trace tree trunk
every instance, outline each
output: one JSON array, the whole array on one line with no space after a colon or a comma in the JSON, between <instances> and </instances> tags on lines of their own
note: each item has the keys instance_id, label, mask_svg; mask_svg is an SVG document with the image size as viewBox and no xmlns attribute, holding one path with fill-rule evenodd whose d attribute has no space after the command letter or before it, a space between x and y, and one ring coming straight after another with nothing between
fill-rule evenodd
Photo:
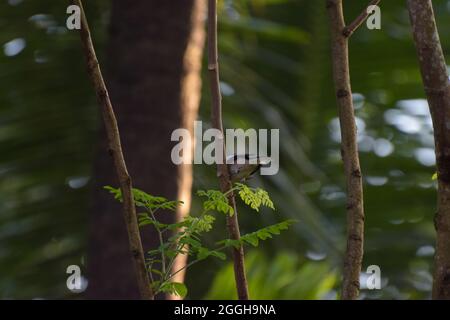
<instances>
[{"instance_id":1,"label":"tree trunk","mask_svg":"<svg viewBox=\"0 0 450 320\"><path fill-rule=\"evenodd\" d=\"M193 132L193 122L197 115L201 84L200 73L204 38L203 23L204 7L203 0L170 1L136 0L131 3L125 1L113 0L106 69L107 83L118 120L125 158L135 187L152 194L185 201L185 207L174 216L163 212L159 217L162 222L173 222L186 214L190 203L190 192L192 181L192 167L188 165L177 167L171 162L171 134L174 129L185 127ZM120 212L120 204L116 203L109 194L101 188L105 185L118 186L113 173L111 158L105 153L106 137L102 130L93 172L94 186L91 212L88 267L88 297L100 299L138 299L139 295L129 253L125 227ZM145 251L155 248L159 240L151 228L141 230Z\"/></svg>"},{"instance_id":2,"label":"tree trunk","mask_svg":"<svg viewBox=\"0 0 450 320\"><path fill-rule=\"evenodd\" d=\"M335 92L339 109L339 115L341 131L341 149L347 188L347 246L344 259L342 299L354 299L358 298L360 285L359 280L363 256L364 224L363 192L361 171L359 161L356 130L356 126L350 81L348 49L348 35L344 35L345 24L344 20L342 0L327 0L327 9L329 17L331 37L333 75L335 87Z\"/></svg>"},{"instance_id":3,"label":"tree trunk","mask_svg":"<svg viewBox=\"0 0 450 320\"><path fill-rule=\"evenodd\" d=\"M438 208L435 218L435 226L437 233L433 294L433 299L450 299L450 84L446 65L434 16L431 0L408 0L408 7L424 86L432 116L434 131L438 181Z\"/></svg>"},{"instance_id":4,"label":"tree trunk","mask_svg":"<svg viewBox=\"0 0 450 320\"><path fill-rule=\"evenodd\" d=\"M217 165L217 175L219 179L220 188L223 193L228 192L232 187L226 161L224 134L222 116L222 112L221 93L220 88L218 43L217 36L217 0L208 0L208 70L210 78L211 102L211 119L212 127L220 131L222 143L221 153L221 163ZM235 280L238 298L240 300L248 300L249 296L247 280L246 276L243 245L240 245L239 248L232 248ZM240 232L234 192L231 192L228 196L229 205L234 209L234 215L227 217L227 227L231 239L236 240L240 240Z\"/></svg>"},{"instance_id":5,"label":"tree trunk","mask_svg":"<svg viewBox=\"0 0 450 320\"><path fill-rule=\"evenodd\" d=\"M80 8L81 16L81 20L80 37L85 58L88 72L94 87L99 105L102 111L103 121L108 142L108 151L112 157L117 177L119 181L122 198L124 219L127 231L131 256L134 262L137 285L142 299L153 300L154 296L153 290L150 286L150 280L146 265L145 260L136 213L136 208L133 196L132 181L125 163L121 145L121 140L116 118L103 77L93 44L89 27L85 13L82 5L81 0L72 0L72 3Z\"/></svg>"}]
</instances>

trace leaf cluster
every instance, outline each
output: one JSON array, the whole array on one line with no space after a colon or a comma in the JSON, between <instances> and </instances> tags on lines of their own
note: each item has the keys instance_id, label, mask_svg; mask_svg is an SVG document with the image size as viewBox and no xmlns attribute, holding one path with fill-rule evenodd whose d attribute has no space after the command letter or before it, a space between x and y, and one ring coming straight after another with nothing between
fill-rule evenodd
<instances>
[{"instance_id":1,"label":"leaf cluster","mask_svg":"<svg viewBox=\"0 0 450 320\"><path fill-rule=\"evenodd\" d=\"M201 197L206 198L203 202L203 210L198 216L188 215L181 221L169 224L160 222L156 217L155 213L161 209L174 212L184 202L178 201L172 201L162 197L150 195L141 190L133 188L132 192L136 206L146 211L138 214L138 227L152 226L159 237L159 246L147 252L146 261L152 288L155 293L168 293L185 297L188 291L187 287L182 283L170 281L176 274L196 263L210 257L215 257L224 261L227 257L222 251L230 247L238 248L246 243L256 247L260 240L267 240L287 229L295 221L289 220L266 227L242 236L239 240L227 239L217 242L216 249L210 249L202 244L202 234L212 231L216 218L212 215L214 211L230 216L234 215L234 209L229 203L228 198L232 192L236 191L244 203L258 212L261 206L265 206L275 210L274 205L266 191L260 188L254 189L238 182L230 191L223 193L218 190L200 190L196 193ZM173 270L175 260L180 255L187 255L191 257L190 262L185 266L177 270ZM103 187L112 194L116 200L122 201L122 194L120 189L108 186Z\"/></svg>"},{"instance_id":2,"label":"leaf cluster","mask_svg":"<svg viewBox=\"0 0 450 320\"><path fill-rule=\"evenodd\" d=\"M235 187L238 191L238 193L243 202L250 207L258 212L261 206L265 206L275 211L275 208L273 203L269 196L268 192L260 188L253 189L244 184L240 183L235 183Z\"/></svg>"}]
</instances>

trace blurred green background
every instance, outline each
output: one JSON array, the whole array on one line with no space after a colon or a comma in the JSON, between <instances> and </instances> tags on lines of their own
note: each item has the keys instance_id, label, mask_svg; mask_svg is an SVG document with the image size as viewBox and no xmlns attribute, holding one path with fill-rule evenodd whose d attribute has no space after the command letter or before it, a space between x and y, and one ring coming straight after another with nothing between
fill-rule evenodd
<instances>
[{"instance_id":1,"label":"blurred green background","mask_svg":"<svg viewBox=\"0 0 450 320\"><path fill-rule=\"evenodd\" d=\"M243 234L290 217L300 220L291 230L274 240L263 243L257 250L247 249L250 292L253 299L334 299L338 297L343 250L345 246L345 184L340 156L340 136L331 73L328 27L324 1L310 0L223 0L220 5L219 22L219 40L225 128L280 128L280 171L277 175L256 178L250 184L265 187L274 200L277 212L263 211L259 215L242 206L240 213ZM99 119L95 99L80 55L78 35L65 29L67 3L63 1L0 0L0 298L77 298L66 289L66 267L71 264L85 264L87 244L87 212L94 145ZM435 171L434 148L431 121L420 78L405 1L381 1L382 30L369 30L363 25L350 40L350 64L365 194L366 232L363 271L371 264L381 266L382 290L362 290L360 298L413 299L430 298L434 248L433 216L436 209L436 183L430 178ZM195 265L188 272L189 299L214 298L226 299L235 297L231 264L212 260ZM109 1L99 0L88 2L88 15L100 60L107 37ZM444 52L450 59L450 0L434 0L434 6ZM216 188L214 168L204 165L195 165L194 189ZM205 71L200 119L209 122L209 89ZM347 22L351 20L361 11L365 1L346 0L344 4ZM207 240L211 242L224 237L220 227ZM193 213L200 206L194 196Z\"/></svg>"}]
</instances>

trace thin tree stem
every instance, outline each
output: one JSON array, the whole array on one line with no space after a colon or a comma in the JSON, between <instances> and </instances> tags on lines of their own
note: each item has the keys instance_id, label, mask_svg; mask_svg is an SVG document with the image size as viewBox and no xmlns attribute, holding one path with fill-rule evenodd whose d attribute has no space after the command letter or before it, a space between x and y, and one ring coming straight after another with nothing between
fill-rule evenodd
<instances>
[{"instance_id":1,"label":"thin tree stem","mask_svg":"<svg viewBox=\"0 0 450 320\"><path fill-rule=\"evenodd\" d=\"M144 255L136 215L136 210L132 192L132 181L127 169L122 150L119 131L116 119L105 83L102 75L93 44L88 24L81 0L72 0L73 4L79 6L81 13L81 23L80 36L87 65L87 70L95 89L98 102L101 108L108 141L108 151L113 159L115 168L123 198L123 213L125 220L128 236L131 255L133 260L140 294L142 299L153 299L154 297L150 284L149 276L146 269Z\"/></svg>"},{"instance_id":2,"label":"thin tree stem","mask_svg":"<svg viewBox=\"0 0 450 320\"><path fill-rule=\"evenodd\" d=\"M154 213L150 209L149 212L153 220L154 221L155 221L154 227L157 232L161 249L161 269L163 274L167 273L166 272L166 259L164 247L164 243L163 236L161 230L157 225L158 221L155 216Z\"/></svg>"},{"instance_id":3,"label":"thin tree stem","mask_svg":"<svg viewBox=\"0 0 450 320\"><path fill-rule=\"evenodd\" d=\"M202 259L198 259L191 262L180 269L177 270L172 273L173 274L167 275L165 282L166 282L173 278L175 275L184 270L197 263L198 262L202 261ZM222 246L222 247L213 250L217 251L220 251L226 248L226 246Z\"/></svg>"},{"instance_id":4,"label":"thin tree stem","mask_svg":"<svg viewBox=\"0 0 450 320\"><path fill-rule=\"evenodd\" d=\"M217 5L216 0L208 0L208 68L210 79L210 83L212 102L212 126L221 131L222 155L222 159L221 163L217 164L217 173L219 180L221 192L227 193L232 187L226 162L222 117L221 93L219 83L218 45L217 44ZM244 261L244 252L242 244L238 249L232 248L234 267L234 271L238 297L241 301L249 299L248 289ZM236 240L240 240L240 233L234 193L232 192L228 194L228 200L230 205L234 210L234 215L227 217L227 227L231 239Z\"/></svg>"},{"instance_id":5,"label":"thin tree stem","mask_svg":"<svg viewBox=\"0 0 450 320\"><path fill-rule=\"evenodd\" d=\"M343 35L346 37L350 37L363 22L367 19L368 15L367 8L373 5L378 5L378 3L382 0L372 0L355 20L343 29Z\"/></svg>"},{"instance_id":6,"label":"thin tree stem","mask_svg":"<svg viewBox=\"0 0 450 320\"><path fill-rule=\"evenodd\" d=\"M435 148L437 164L438 188L438 198L437 211L434 222L437 233L433 290L432 295L434 299L450 299L450 85L447 68L440 41L435 19L431 0L407 0L408 8L424 86L428 101L434 128Z\"/></svg>"},{"instance_id":7,"label":"thin tree stem","mask_svg":"<svg viewBox=\"0 0 450 320\"><path fill-rule=\"evenodd\" d=\"M357 299L359 292L359 279L363 255L364 223L363 195L362 180L358 154L356 128L350 81L348 50L348 38L343 35L343 30L345 26L343 12L342 0L327 0L327 9L329 17L331 36L333 75L336 95L339 111L339 115L341 131L341 151L345 171L347 190L347 246L344 259L342 295L342 299Z\"/></svg>"},{"instance_id":8,"label":"thin tree stem","mask_svg":"<svg viewBox=\"0 0 450 320\"><path fill-rule=\"evenodd\" d=\"M181 272L185 270L196 263L200 261L201 260L195 260L187 264L181 268L175 271L169 275L167 277L162 283L161 286L166 283L180 272Z\"/></svg>"},{"instance_id":9,"label":"thin tree stem","mask_svg":"<svg viewBox=\"0 0 450 320\"><path fill-rule=\"evenodd\" d=\"M165 272L163 272L165 278L167 278L170 274L174 274L174 272L175 272L186 266L186 264L182 267L180 269L174 270L173 266L176 260L176 258L180 255L177 253L169 262L168 266ZM177 252L183 250L185 246L184 244L182 245L177 245L177 247L175 248Z\"/></svg>"},{"instance_id":10,"label":"thin tree stem","mask_svg":"<svg viewBox=\"0 0 450 320\"><path fill-rule=\"evenodd\" d=\"M180 244L180 240L184 237L179 237L181 238L177 239L175 250L177 252L175 256L173 257L169 263L169 266L164 274L166 278L171 274L169 273L175 274L174 272L176 271L183 270L186 265L186 263L184 266L174 270L174 268L173 267L177 257L180 253L179 252L183 250L185 247L189 247L185 244ZM194 227L195 227L198 222L199 221L195 221L190 227L186 229L186 227L184 230L185 234L189 234Z\"/></svg>"}]
</instances>

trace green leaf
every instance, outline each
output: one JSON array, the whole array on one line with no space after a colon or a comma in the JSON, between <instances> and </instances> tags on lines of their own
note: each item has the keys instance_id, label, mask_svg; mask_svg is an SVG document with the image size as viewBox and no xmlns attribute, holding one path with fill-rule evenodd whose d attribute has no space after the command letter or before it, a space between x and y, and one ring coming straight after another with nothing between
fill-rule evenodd
<instances>
[{"instance_id":1,"label":"green leaf","mask_svg":"<svg viewBox=\"0 0 450 320\"><path fill-rule=\"evenodd\" d=\"M226 255L224 253L217 251L213 250L215 251L210 251L210 255L220 259L221 260L226 260Z\"/></svg>"},{"instance_id":2,"label":"green leaf","mask_svg":"<svg viewBox=\"0 0 450 320\"><path fill-rule=\"evenodd\" d=\"M150 272L154 273L161 276L161 277L164 276L162 272L160 270L156 269L151 269Z\"/></svg>"},{"instance_id":3,"label":"green leaf","mask_svg":"<svg viewBox=\"0 0 450 320\"><path fill-rule=\"evenodd\" d=\"M229 205L227 197L220 191L216 190L209 190L205 191L200 189L197 193L199 196L208 198L204 201L203 206L204 210L207 211L215 210L222 213L229 214L231 217L234 213L234 209Z\"/></svg>"},{"instance_id":4,"label":"green leaf","mask_svg":"<svg viewBox=\"0 0 450 320\"><path fill-rule=\"evenodd\" d=\"M162 291L160 287L161 282L159 281L153 281L150 285L152 289L155 293L158 293Z\"/></svg>"},{"instance_id":5,"label":"green leaf","mask_svg":"<svg viewBox=\"0 0 450 320\"><path fill-rule=\"evenodd\" d=\"M110 186L106 186L102 187L106 190L107 190L113 195L115 199L121 202L122 201L122 197L121 190L118 188L114 188Z\"/></svg>"},{"instance_id":6,"label":"green leaf","mask_svg":"<svg viewBox=\"0 0 450 320\"><path fill-rule=\"evenodd\" d=\"M151 250L146 253L151 256L153 255L156 255L160 253L160 250L156 249L152 250Z\"/></svg>"},{"instance_id":7,"label":"green leaf","mask_svg":"<svg viewBox=\"0 0 450 320\"><path fill-rule=\"evenodd\" d=\"M257 247L259 243L259 241L258 237L256 233L251 233L253 234L249 234L246 236L242 237L242 240L254 246L255 247Z\"/></svg>"},{"instance_id":8,"label":"green leaf","mask_svg":"<svg viewBox=\"0 0 450 320\"><path fill-rule=\"evenodd\" d=\"M165 209L175 211L178 206L184 202L180 201L170 201L163 197L155 196L148 194L143 191L133 187L132 192L136 207L144 207L150 210ZM114 198L119 201L122 201L122 194L120 188L114 188L110 186L105 186L104 188L114 195Z\"/></svg>"},{"instance_id":9,"label":"green leaf","mask_svg":"<svg viewBox=\"0 0 450 320\"><path fill-rule=\"evenodd\" d=\"M197 234L205 232L209 232L212 228L215 220L214 216L206 214L198 217L189 216L185 217L183 221L175 224L167 225L168 230L174 230L184 228L184 230L177 233L174 237L175 238L185 234L186 232L192 237L197 237L192 233L197 233Z\"/></svg>"},{"instance_id":10,"label":"green leaf","mask_svg":"<svg viewBox=\"0 0 450 320\"><path fill-rule=\"evenodd\" d=\"M172 250L165 250L164 253L165 256L169 258L171 258L175 257L178 253L180 251Z\"/></svg>"},{"instance_id":11,"label":"green leaf","mask_svg":"<svg viewBox=\"0 0 450 320\"><path fill-rule=\"evenodd\" d=\"M144 227L142 226L153 224L153 221L149 220L145 220L147 221L140 221L138 224L139 227Z\"/></svg>"},{"instance_id":12,"label":"green leaf","mask_svg":"<svg viewBox=\"0 0 450 320\"><path fill-rule=\"evenodd\" d=\"M260 188L253 189L244 184L240 183L236 183L235 185L238 190L238 193L244 203L249 206L253 209L258 212L261 206L262 205L275 210L274 205L272 201L269 196L268 192Z\"/></svg>"},{"instance_id":13,"label":"green leaf","mask_svg":"<svg viewBox=\"0 0 450 320\"><path fill-rule=\"evenodd\" d=\"M211 215L206 215L206 214L196 220L198 221L195 226L195 232L207 232L211 230L215 219L216 218Z\"/></svg>"},{"instance_id":14,"label":"green leaf","mask_svg":"<svg viewBox=\"0 0 450 320\"><path fill-rule=\"evenodd\" d=\"M259 245L259 240L265 240L270 238L274 235L278 235L284 230L288 229L289 226L296 222L295 220L287 220L280 223L265 227L254 232L243 235L240 240L236 240L228 239L219 242L219 244L223 244L227 247L232 246L238 248L242 243L247 243L256 247Z\"/></svg>"},{"instance_id":15,"label":"green leaf","mask_svg":"<svg viewBox=\"0 0 450 320\"><path fill-rule=\"evenodd\" d=\"M162 292L163 292L177 295L183 298L186 296L188 291L186 286L182 283L176 282L166 282L158 289Z\"/></svg>"},{"instance_id":16,"label":"green leaf","mask_svg":"<svg viewBox=\"0 0 450 320\"><path fill-rule=\"evenodd\" d=\"M242 242L238 240L228 239L223 240L216 243L219 245L223 245L225 247L233 247L237 249L241 246Z\"/></svg>"},{"instance_id":17,"label":"green leaf","mask_svg":"<svg viewBox=\"0 0 450 320\"><path fill-rule=\"evenodd\" d=\"M138 216L138 223L139 227L141 227L147 225L153 225L161 229L162 228L166 227L167 225L154 220L154 219L150 217L147 213L139 213Z\"/></svg>"},{"instance_id":18,"label":"green leaf","mask_svg":"<svg viewBox=\"0 0 450 320\"><path fill-rule=\"evenodd\" d=\"M197 259L199 260L203 260L209 257L209 256L213 256L222 260L224 260L226 259L226 255L224 253L214 250L209 250L208 248L202 247L197 248L198 252L197 253Z\"/></svg>"},{"instance_id":19,"label":"green leaf","mask_svg":"<svg viewBox=\"0 0 450 320\"><path fill-rule=\"evenodd\" d=\"M183 298L187 295L188 290L185 284L177 282L173 282L172 285L173 285L174 293L179 296Z\"/></svg>"},{"instance_id":20,"label":"green leaf","mask_svg":"<svg viewBox=\"0 0 450 320\"><path fill-rule=\"evenodd\" d=\"M269 238L272 238L272 234L267 230L263 229L256 232L257 233L257 237L262 240L265 240Z\"/></svg>"},{"instance_id":21,"label":"green leaf","mask_svg":"<svg viewBox=\"0 0 450 320\"><path fill-rule=\"evenodd\" d=\"M201 247L201 243L197 240L194 239L190 237L183 237L178 241L182 244L186 244L190 245L193 249Z\"/></svg>"},{"instance_id":22,"label":"green leaf","mask_svg":"<svg viewBox=\"0 0 450 320\"><path fill-rule=\"evenodd\" d=\"M210 251L207 249L203 247L202 247L198 249L197 258L199 260L203 260L207 258L210 254Z\"/></svg>"},{"instance_id":23,"label":"green leaf","mask_svg":"<svg viewBox=\"0 0 450 320\"><path fill-rule=\"evenodd\" d=\"M437 180L438 176L436 171L432 176L431 179L433 180Z\"/></svg>"}]
</instances>

